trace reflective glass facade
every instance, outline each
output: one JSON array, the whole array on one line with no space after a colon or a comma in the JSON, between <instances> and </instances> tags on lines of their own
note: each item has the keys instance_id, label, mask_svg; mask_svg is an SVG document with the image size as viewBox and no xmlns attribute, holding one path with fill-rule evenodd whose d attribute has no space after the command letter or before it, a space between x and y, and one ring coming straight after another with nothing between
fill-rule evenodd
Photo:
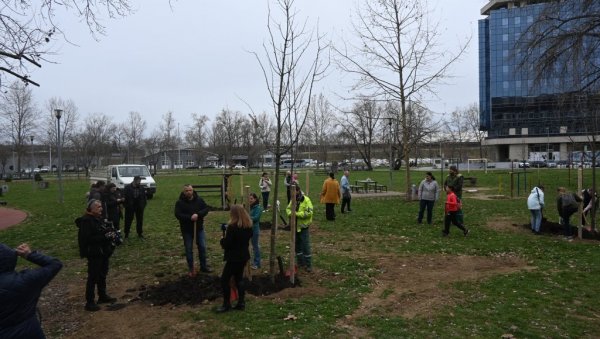
<instances>
[{"instance_id":1,"label":"reflective glass facade","mask_svg":"<svg viewBox=\"0 0 600 339\"><path fill-rule=\"evenodd\" d=\"M585 128L576 122L577 112L573 98L566 99L559 94L571 92L565 85L567 77L542 79L539 83L534 84L534 78L518 65L524 54L516 44L527 29L539 16L546 5L545 2L510 8L500 8L489 11L488 17L479 21L479 61L480 125L483 130L487 130L489 138L515 137L525 133L529 136L559 135L559 133L578 134L585 134Z\"/></svg>"}]
</instances>

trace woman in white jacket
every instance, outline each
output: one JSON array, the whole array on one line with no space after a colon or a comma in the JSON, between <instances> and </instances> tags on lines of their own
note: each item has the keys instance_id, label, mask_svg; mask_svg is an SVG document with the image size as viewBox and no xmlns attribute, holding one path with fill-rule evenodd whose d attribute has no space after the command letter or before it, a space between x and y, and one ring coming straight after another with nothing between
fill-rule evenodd
<instances>
[{"instance_id":1,"label":"woman in white jacket","mask_svg":"<svg viewBox=\"0 0 600 339\"><path fill-rule=\"evenodd\" d=\"M528 198L527 203L528 208L531 213L531 224L532 232L537 235L540 235L540 230L542 218L542 210L544 206L544 189L543 185L539 185L533 188Z\"/></svg>"},{"instance_id":2,"label":"woman in white jacket","mask_svg":"<svg viewBox=\"0 0 600 339\"><path fill-rule=\"evenodd\" d=\"M427 172L424 180L420 184L418 190L418 195L420 202L420 207L418 217L418 224L422 223L422 221L425 209L427 209L427 223L431 225L432 223L432 214L435 201L437 201L439 197L439 193L440 189L438 184L435 179L435 178L431 172Z\"/></svg>"}]
</instances>

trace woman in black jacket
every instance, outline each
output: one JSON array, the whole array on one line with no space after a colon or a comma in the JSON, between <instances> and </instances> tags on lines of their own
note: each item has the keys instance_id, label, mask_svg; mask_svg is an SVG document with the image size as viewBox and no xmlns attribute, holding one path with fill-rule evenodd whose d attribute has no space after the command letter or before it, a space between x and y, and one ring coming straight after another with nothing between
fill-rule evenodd
<instances>
[{"instance_id":1,"label":"woman in black jacket","mask_svg":"<svg viewBox=\"0 0 600 339\"><path fill-rule=\"evenodd\" d=\"M220 242L224 250L224 260L226 261L221 278L221 282L223 293L223 305L216 311L220 313L231 310L230 295L230 281L233 276L238 292L238 302L234 309L241 310L245 310L245 287L243 281L243 274L244 268L250 258L249 247L249 242L252 237L252 221L247 211L240 205L232 205L230 212L230 219L223 237Z\"/></svg>"}]
</instances>

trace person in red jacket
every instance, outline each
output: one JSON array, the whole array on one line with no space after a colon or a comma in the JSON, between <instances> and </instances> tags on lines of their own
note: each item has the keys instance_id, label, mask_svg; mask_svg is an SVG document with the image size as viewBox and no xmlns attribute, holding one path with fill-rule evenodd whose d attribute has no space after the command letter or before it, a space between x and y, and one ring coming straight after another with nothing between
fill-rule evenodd
<instances>
[{"instance_id":1,"label":"person in red jacket","mask_svg":"<svg viewBox=\"0 0 600 339\"><path fill-rule=\"evenodd\" d=\"M469 231L458 219L458 214L462 207L461 202L454 192L454 187L450 185L451 186L447 186L447 199L445 205L445 222L444 229L442 232L443 236L448 236L451 222L453 224L463 231L463 233L466 237Z\"/></svg>"}]
</instances>

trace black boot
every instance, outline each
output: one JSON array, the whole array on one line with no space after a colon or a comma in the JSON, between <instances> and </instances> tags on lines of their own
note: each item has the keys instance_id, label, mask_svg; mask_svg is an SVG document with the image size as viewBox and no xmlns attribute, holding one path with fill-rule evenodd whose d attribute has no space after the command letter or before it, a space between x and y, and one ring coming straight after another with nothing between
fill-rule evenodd
<instances>
[{"instance_id":1,"label":"black boot","mask_svg":"<svg viewBox=\"0 0 600 339\"><path fill-rule=\"evenodd\" d=\"M93 312L100 310L100 308L96 303L92 302L87 302L84 308L86 311Z\"/></svg>"},{"instance_id":2,"label":"black boot","mask_svg":"<svg viewBox=\"0 0 600 339\"><path fill-rule=\"evenodd\" d=\"M222 306L216 309L216 313L223 313L227 312L231 310L231 304L223 304Z\"/></svg>"},{"instance_id":3,"label":"black boot","mask_svg":"<svg viewBox=\"0 0 600 339\"><path fill-rule=\"evenodd\" d=\"M100 295L97 303L99 304L106 303L113 303L117 301L117 298L112 297L107 294L104 294Z\"/></svg>"}]
</instances>

